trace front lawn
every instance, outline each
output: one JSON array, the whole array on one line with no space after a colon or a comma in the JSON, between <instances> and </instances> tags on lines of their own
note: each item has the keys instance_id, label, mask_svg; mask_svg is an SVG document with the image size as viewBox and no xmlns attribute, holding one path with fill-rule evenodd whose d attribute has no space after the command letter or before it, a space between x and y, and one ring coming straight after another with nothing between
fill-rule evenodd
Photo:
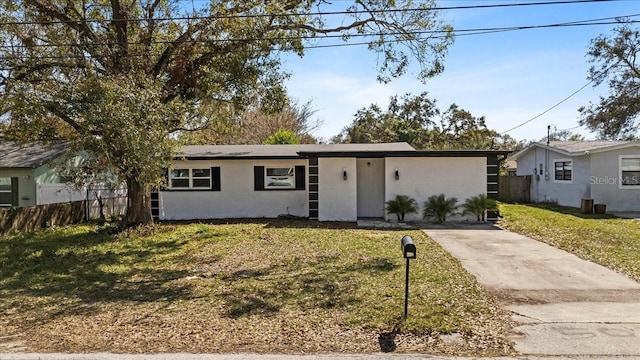
<instances>
[{"instance_id":1,"label":"front lawn","mask_svg":"<svg viewBox=\"0 0 640 360\"><path fill-rule=\"evenodd\" d=\"M319 228L317 222L266 222L219 225L196 224L147 227L116 236L87 225L55 229L32 235L0 238L0 354L3 338L24 346L27 351L61 352L181 352L214 353L239 352L284 353L414 351L431 353L484 354L508 354L512 351L505 337L511 325L507 315L461 266L458 262L420 231L377 231L353 229ZM419 257L411 263L409 321L402 322L404 291L404 261L401 257L400 238L407 233L416 241ZM441 335L459 333L465 341L445 341Z\"/></svg>"},{"instance_id":2,"label":"front lawn","mask_svg":"<svg viewBox=\"0 0 640 360\"><path fill-rule=\"evenodd\" d=\"M547 204L532 204L526 205L500 204L500 212L504 217L500 224L508 229L547 243L630 276L640 282L640 221L628 219L623 219L608 215L582 214L580 209Z\"/></svg>"}]
</instances>

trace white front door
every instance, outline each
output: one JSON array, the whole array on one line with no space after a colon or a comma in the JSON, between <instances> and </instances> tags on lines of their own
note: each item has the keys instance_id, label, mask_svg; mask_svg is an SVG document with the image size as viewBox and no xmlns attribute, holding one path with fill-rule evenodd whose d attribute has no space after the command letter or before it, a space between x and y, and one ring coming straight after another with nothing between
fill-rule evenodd
<instances>
[{"instance_id":1,"label":"white front door","mask_svg":"<svg viewBox=\"0 0 640 360\"><path fill-rule=\"evenodd\" d=\"M385 206L384 201L384 158L365 158L363 159L357 159L356 165L357 175L357 212L358 218L367 218L369 217L380 218L384 217Z\"/></svg>"}]
</instances>

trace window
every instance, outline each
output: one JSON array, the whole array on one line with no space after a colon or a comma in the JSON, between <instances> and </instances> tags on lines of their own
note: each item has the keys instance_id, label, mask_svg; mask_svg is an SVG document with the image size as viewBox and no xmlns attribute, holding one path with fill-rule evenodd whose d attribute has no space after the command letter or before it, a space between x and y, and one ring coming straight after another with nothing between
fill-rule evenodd
<instances>
[{"instance_id":1,"label":"window","mask_svg":"<svg viewBox=\"0 0 640 360\"><path fill-rule=\"evenodd\" d=\"M261 166L254 166L254 190L258 191L271 190L305 190L306 187L305 166L298 165L293 167L272 168Z\"/></svg>"},{"instance_id":2,"label":"window","mask_svg":"<svg viewBox=\"0 0 640 360\"><path fill-rule=\"evenodd\" d=\"M295 188L294 168L266 168L265 189L288 189Z\"/></svg>"},{"instance_id":3,"label":"window","mask_svg":"<svg viewBox=\"0 0 640 360\"><path fill-rule=\"evenodd\" d=\"M640 157L626 156L620 156L620 188L636 188L640 187Z\"/></svg>"},{"instance_id":4,"label":"window","mask_svg":"<svg viewBox=\"0 0 640 360\"><path fill-rule=\"evenodd\" d=\"M4 177L0 177L0 207L6 207L17 206L17 178Z\"/></svg>"},{"instance_id":5,"label":"window","mask_svg":"<svg viewBox=\"0 0 640 360\"><path fill-rule=\"evenodd\" d=\"M554 160L554 168L555 172L554 176L554 180L560 182L572 182L572 160L567 160L561 159L563 160Z\"/></svg>"},{"instance_id":6,"label":"window","mask_svg":"<svg viewBox=\"0 0 640 360\"><path fill-rule=\"evenodd\" d=\"M191 169L184 168L180 169L171 169L169 176L169 183L170 189L206 189L219 190L219 168L213 168ZM214 180L214 184L217 178L217 187L212 185L212 170L214 170L216 178Z\"/></svg>"}]
</instances>

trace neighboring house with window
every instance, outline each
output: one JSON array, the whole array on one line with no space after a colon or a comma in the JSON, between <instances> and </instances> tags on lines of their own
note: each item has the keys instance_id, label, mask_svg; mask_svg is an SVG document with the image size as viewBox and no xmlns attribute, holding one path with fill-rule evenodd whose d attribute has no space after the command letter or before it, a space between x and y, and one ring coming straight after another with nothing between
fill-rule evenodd
<instances>
[{"instance_id":1,"label":"neighboring house with window","mask_svg":"<svg viewBox=\"0 0 640 360\"><path fill-rule=\"evenodd\" d=\"M595 203L605 204L608 211L640 211L640 141L558 141L547 144L537 142L510 156L509 160L517 160L517 175L532 175L531 199L536 202L556 202L561 205L580 207L582 198L593 199Z\"/></svg>"},{"instance_id":2,"label":"neighboring house with window","mask_svg":"<svg viewBox=\"0 0 640 360\"><path fill-rule=\"evenodd\" d=\"M0 140L0 207L21 207L32 206L41 204L38 188L38 184L54 184L65 183L57 171L49 166L49 162L61 155L65 150L65 144L44 145L37 143L33 143L22 145L10 141Z\"/></svg>"},{"instance_id":3,"label":"neighboring house with window","mask_svg":"<svg viewBox=\"0 0 640 360\"><path fill-rule=\"evenodd\" d=\"M167 186L152 195L152 211L155 218L162 220L179 220L229 218L273 218L284 215L329 221L355 221L360 218L375 218L394 219L395 215L385 214L385 202L401 194L413 197L421 205L429 196L440 194L457 197L461 203L469 197L484 193L493 198L497 198L499 159L508 153L504 151L417 151L406 143L389 143L385 144L312 144L290 145L230 145L184 146L167 171ZM407 220L419 219L422 214L407 214Z\"/></svg>"}]
</instances>

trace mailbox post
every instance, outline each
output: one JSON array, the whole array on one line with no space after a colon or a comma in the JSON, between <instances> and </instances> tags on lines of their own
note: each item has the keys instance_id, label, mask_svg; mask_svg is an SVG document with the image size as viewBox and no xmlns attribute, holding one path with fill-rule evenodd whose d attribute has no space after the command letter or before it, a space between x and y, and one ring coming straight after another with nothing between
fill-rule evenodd
<instances>
[{"instance_id":1,"label":"mailbox post","mask_svg":"<svg viewBox=\"0 0 640 360\"><path fill-rule=\"evenodd\" d=\"M408 308L409 286L409 277L410 259L416 259L416 247L411 237L406 235L401 238L401 247L403 254L403 256L406 260L405 288L404 316L405 320L408 315Z\"/></svg>"}]
</instances>

